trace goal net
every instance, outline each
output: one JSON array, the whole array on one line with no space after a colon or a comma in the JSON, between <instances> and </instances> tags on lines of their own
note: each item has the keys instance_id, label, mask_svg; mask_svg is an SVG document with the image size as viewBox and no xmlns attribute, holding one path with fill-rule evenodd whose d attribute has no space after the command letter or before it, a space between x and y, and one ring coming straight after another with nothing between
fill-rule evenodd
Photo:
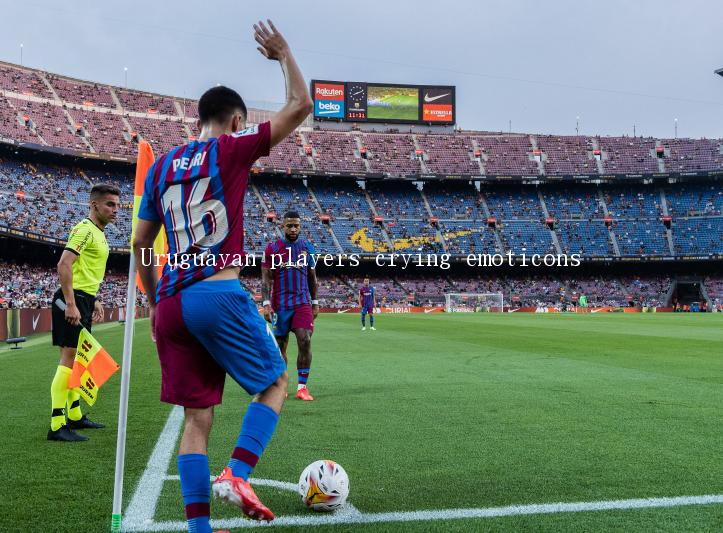
<instances>
[{"instance_id":1,"label":"goal net","mask_svg":"<svg viewBox=\"0 0 723 533\"><path fill-rule=\"evenodd\" d=\"M504 302L502 293L445 293L445 312L503 312Z\"/></svg>"}]
</instances>

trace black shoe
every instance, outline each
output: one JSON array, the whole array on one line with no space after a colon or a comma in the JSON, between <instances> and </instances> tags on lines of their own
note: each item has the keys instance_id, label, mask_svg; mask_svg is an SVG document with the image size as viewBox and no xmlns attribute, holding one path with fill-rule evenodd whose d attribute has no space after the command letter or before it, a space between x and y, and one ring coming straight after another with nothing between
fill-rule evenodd
<instances>
[{"instance_id":1,"label":"black shoe","mask_svg":"<svg viewBox=\"0 0 723 533\"><path fill-rule=\"evenodd\" d=\"M100 429L105 427L104 424L91 421L85 414L79 420L75 421L68 419L67 425L71 430L88 429Z\"/></svg>"},{"instance_id":2,"label":"black shoe","mask_svg":"<svg viewBox=\"0 0 723 533\"><path fill-rule=\"evenodd\" d=\"M47 436L47 440L55 441L74 442L86 441L89 440L88 437L78 434L66 425L62 425L59 429L54 431L51 428L48 432Z\"/></svg>"}]
</instances>

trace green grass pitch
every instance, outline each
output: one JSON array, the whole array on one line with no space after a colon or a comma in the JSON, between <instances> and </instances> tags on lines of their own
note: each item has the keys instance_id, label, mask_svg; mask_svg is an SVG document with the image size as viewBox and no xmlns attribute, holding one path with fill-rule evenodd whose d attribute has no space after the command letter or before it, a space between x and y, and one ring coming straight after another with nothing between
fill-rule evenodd
<instances>
[{"instance_id":1,"label":"green grass pitch","mask_svg":"<svg viewBox=\"0 0 723 533\"><path fill-rule=\"evenodd\" d=\"M314 358L309 385L317 401L305 404L289 396L277 431L255 473L256 477L295 482L305 465L319 458L333 458L346 468L351 482L350 502L363 513L496 507L504 505L723 494L723 315L533 315L461 314L453 315L383 315L376 318L377 331L361 331L358 315L323 315L317 319L313 343ZM89 432L90 442L70 445L45 441L49 416L49 388L58 358L47 334L31 338L22 350L0 350L2 374L3 439L0 451L3 496L0 500L0 532L103 532L110 528L120 373L102 389L92 417L108 424L108 429ZM441 521L328 526L319 531L723 531L723 504L652 509L636 509ZM158 401L160 376L155 350L148 337L148 321L137 322L132 372L124 502L128 504L171 409ZM233 447L248 398L232 381L227 383L224 405L217 409L210 447L212 472L220 471ZM166 480L157 503L155 521L183 520L179 482ZM260 486L258 494L279 516L308 515L294 494ZM122 325L98 326L96 336L120 362L122 351ZM212 503L214 518L239 516L235 509ZM168 475L176 474L174 457Z\"/></svg>"},{"instance_id":2,"label":"green grass pitch","mask_svg":"<svg viewBox=\"0 0 723 533\"><path fill-rule=\"evenodd\" d=\"M368 118L373 119L418 120L418 108L419 104L417 95L408 95L401 94L387 96L384 100L389 106L368 104Z\"/></svg>"}]
</instances>

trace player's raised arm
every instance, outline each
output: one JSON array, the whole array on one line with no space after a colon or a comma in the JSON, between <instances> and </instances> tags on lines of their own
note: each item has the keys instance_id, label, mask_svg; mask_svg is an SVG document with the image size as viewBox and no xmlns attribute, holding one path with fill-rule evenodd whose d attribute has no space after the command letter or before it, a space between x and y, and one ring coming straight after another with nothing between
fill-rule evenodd
<instances>
[{"instance_id":1,"label":"player's raised arm","mask_svg":"<svg viewBox=\"0 0 723 533\"><path fill-rule=\"evenodd\" d=\"M272 147L279 143L299 126L313 109L313 104L309 92L302 74L285 39L269 19L268 26L261 21L254 25L255 39L259 44L258 51L268 59L279 61L285 78L286 88L286 102L282 109L270 120L270 143Z\"/></svg>"}]
</instances>

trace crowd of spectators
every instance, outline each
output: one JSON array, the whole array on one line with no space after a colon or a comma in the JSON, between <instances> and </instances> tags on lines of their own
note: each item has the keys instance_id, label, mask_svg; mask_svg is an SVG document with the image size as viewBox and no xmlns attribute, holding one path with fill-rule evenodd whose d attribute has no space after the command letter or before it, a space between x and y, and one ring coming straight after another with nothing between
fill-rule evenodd
<instances>
[{"instance_id":1,"label":"crowd of spectators","mask_svg":"<svg viewBox=\"0 0 723 533\"><path fill-rule=\"evenodd\" d=\"M591 306L625 307L630 305L656 307L668 305L668 293L672 283L671 276L564 276L538 275L525 277L491 273L477 274L448 274L432 269L421 273L419 268L407 271L389 268L389 276L371 275L371 283L376 289L378 306L444 306L446 293L502 293L507 307L552 306L576 302L580 294L585 294ZM0 260L0 308L38 308L50 306L53 293L60 287L55 268ZM340 273L320 273L318 296L322 307L339 308L355 306L358 300L358 290L365 276L350 270ZM125 306L127 273L111 270L107 273L97 297L106 307ZM241 282L256 300L260 299L261 285L260 276L242 270ZM719 277L706 277L703 282L712 301L723 301L723 280ZM145 303L145 297L139 296L138 305Z\"/></svg>"},{"instance_id":2,"label":"crowd of spectators","mask_svg":"<svg viewBox=\"0 0 723 533\"><path fill-rule=\"evenodd\" d=\"M288 209L300 212L306 236L323 252L371 253L388 249L424 252L447 251L454 254L485 253L557 253L557 244L563 253L602 257L626 256L710 255L723 253L723 190L717 183L668 185L663 189L649 185L603 186L486 186L480 191L463 182L428 182L422 191L410 182L380 181L368 184L366 191L352 180L316 179L305 184L302 180L253 176L246 201L247 243L249 251L259 252L276 231L274 227ZM130 228L133 181L129 175L113 171L85 170L73 167L30 163L5 157L0 159L0 225L61 239L85 212L92 184L104 181L118 186L122 192L120 215L107 233L112 246L127 248ZM671 218L669 230L662 222L666 212Z\"/></svg>"}]
</instances>

